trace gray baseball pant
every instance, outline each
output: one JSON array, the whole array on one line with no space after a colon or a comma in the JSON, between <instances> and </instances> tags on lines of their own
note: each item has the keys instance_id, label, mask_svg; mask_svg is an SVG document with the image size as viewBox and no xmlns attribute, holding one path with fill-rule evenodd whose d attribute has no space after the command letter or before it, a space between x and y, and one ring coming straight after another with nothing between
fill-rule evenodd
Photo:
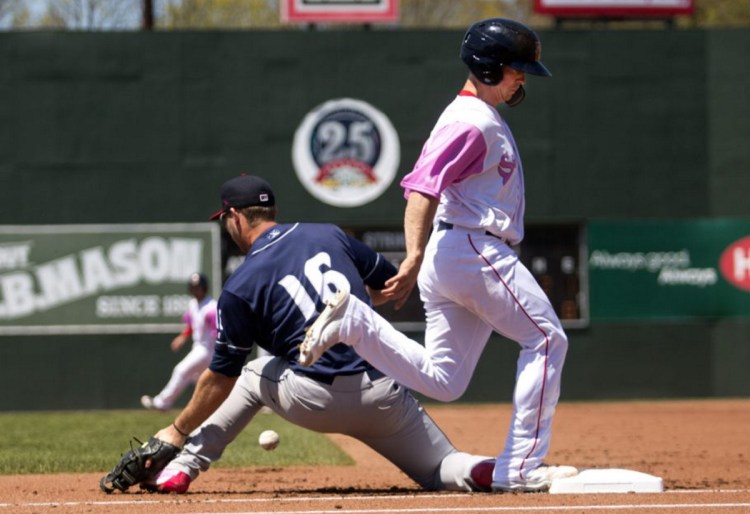
<instances>
[{"instance_id":1,"label":"gray baseball pant","mask_svg":"<svg viewBox=\"0 0 750 514\"><path fill-rule=\"evenodd\" d=\"M224 450L248 424L263 406L268 406L277 414L294 424L321 433L341 433L358 439L388 459L422 487L429 490L473 490L470 472L475 465L492 457L459 453L410 392L388 377L370 373L335 377L330 385L292 371L285 360L274 357L261 357L247 364L227 400L191 435L182 452L168 467L188 473L193 480L213 462L220 458Z\"/></svg>"}]
</instances>

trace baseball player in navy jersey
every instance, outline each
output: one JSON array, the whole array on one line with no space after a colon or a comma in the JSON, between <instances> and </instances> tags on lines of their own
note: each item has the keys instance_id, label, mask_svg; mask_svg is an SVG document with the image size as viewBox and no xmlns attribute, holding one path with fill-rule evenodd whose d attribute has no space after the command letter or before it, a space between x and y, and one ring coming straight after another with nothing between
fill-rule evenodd
<instances>
[{"instance_id":1,"label":"baseball player in navy jersey","mask_svg":"<svg viewBox=\"0 0 750 514\"><path fill-rule=\"evenodd\" d=\"M244 175L227 181L221 189L222 209L214 217L220 218L233 239L247 256L242 265L228 278L218 302L219 333L212 362L200 379L190 402L171 425L157 433L156 438L184 447L183 452L154 479L144 487L161 492L185 493L192 481L223 453L224 449L265 405L290 422L315 431L341 433L357 438L385 456L422 487L433 490L489 490L494 459L458 452L408 391L370 365L345 344L333 347L309 368L298 363L299 346L305 335L305 330L337 293L343 291L369 306L372 298L383 301L380 291L397 270L379 254L331 224L280 224L275 221L275 197L268 183L255 176ZM255 344L274 355L245 362Z\"/></svg>"},{"instance_id":2,"label":"baseball player in navy jersey","mask_svg":"<svg viewBox=\"0 0 750 514\"><path fill-rule=\"evenodd\" d=\"M338 294L311 328L302 347L301 360L308 365L331 345L340 341L352 345L362 357L406 387L442 401L454 401L464 393L490 335L494 331L520 344L513 404L513 415L504 449L495 462L492 487L496 490L538 491L548 489L553 479L578 474L573 466L548 466L544 461L549 449L552 419L559 398L561 374L568 346L567 338L548 298L511 248L524 238L524 178L520 156L509 126L494 107L502 102L516 107L524 98L525 75L551 76L540 59L541 44L537 35L523 24L503 19L488 19L472 25L464 36L460 56L471 72L461 91L438 119L412 171L401 181L407 200L404 223L407 252L398 274L387 281L382 294L396 300L396 308L401 306L417 281L427 316L424 347L400 333L354 295Z\"/></svg>"},{"instance_id":3,"label":"baseball player in navy jersey","mask_svg":"<svg viewBox=\"0 0 750 514\"><path fill-rule=\"evenodd\" d=\"M194 297L189 301L187 310L183 315L185 330L174 338L170 344L172 351L178 351L186 342L192 338L193 343L190 351L174 368L170 379L159 394L153 397L147 395L141 396L141 404L145 409L166 410L171 408L174 403L188 386L196 382L201 373L208 367L213 353L217 332L216 310L217 303L208 292L208 281L206 276L201 273L192 273L188 280L188 291Z\"/></svg>"}]
</instances>

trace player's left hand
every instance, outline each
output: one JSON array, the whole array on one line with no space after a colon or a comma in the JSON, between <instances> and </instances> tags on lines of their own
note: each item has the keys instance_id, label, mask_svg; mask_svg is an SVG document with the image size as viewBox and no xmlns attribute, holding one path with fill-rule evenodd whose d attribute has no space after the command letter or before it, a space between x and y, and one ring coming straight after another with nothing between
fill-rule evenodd
<instances>
[{"instance_id":1,"label":"player's left hand","mask_svg":"<svg viewBox=\"0 0 750 514\"><path fill-rule=\"evenodd\" d=\"M165 441L152 437L146 443L142 443L140 447L133 448L131 441L131 449L126 454L122 455L120 460L110 473L104 476L100 481L100 488L107 494L111 493L116 489L124 492L131 486L147 481L155 476L172 460L179 454L181 448Z\"/></svg>"}]
</instances>

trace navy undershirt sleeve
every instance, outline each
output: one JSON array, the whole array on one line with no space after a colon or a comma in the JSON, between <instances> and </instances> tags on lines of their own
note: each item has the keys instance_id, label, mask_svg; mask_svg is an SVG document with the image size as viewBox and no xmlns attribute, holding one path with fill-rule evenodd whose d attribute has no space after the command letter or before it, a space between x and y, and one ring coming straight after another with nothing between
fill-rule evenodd
<instances>
[{"instance_id":1,"label":"navy undershirt sleeve","mask_svg":"<svg viewBox=\"0 0 750 514\"><path fill-rule=\"evenodd\" d=\"M385 281L393 276L397 273L396 267L386 259L383 255L378 253L360 241L352 237L347 235L348 243L353 255L356 264L365 284L375 290L381 290L385 285Z\"/></svg>"},{"instance_id":2,"label":"navy undershirt sleeve","mask_svg":"<svg viewBox=\"0 0 750 514\"><path fill-rule=\"evenodd\" d=\"M209 367L212 371L232 377L239 376L253 346L254 322L255 317L244 300L224 290L219 299L217 310L219 328L213 358Z\"/></svg>"}]
</instances>

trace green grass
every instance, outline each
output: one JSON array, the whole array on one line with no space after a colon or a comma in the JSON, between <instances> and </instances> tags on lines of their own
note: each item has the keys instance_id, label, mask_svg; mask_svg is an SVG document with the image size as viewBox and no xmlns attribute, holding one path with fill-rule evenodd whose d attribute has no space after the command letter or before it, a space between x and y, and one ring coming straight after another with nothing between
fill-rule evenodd
<instances>
[{"instance_id":1,"label":"green grass","mask_svg":"<svg viewBox=\"0 0 750 514\"><path fill-rule=\"evenodd\" d=\"M144 441L173 420L177 412L158 413L141 411L72 411L74 412L0 413L0 433L2 437L0 456L0 474L62 473L67 472L107 472L113 468L122 454L129 450L132 436ZM293 465L352 465L353 461L323 435L297 427L274 415L259 414L227 449L216 467L288 466ZM280 434L281 444L275 451L262 450L257 442L258 435L265 429L273 429Z\"/></svg>"}]
</instances>

